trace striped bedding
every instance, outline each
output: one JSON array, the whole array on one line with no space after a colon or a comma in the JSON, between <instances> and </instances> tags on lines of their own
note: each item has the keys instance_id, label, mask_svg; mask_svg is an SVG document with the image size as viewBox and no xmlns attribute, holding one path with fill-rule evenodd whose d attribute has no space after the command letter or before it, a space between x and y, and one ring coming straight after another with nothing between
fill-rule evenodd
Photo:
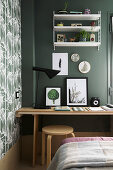
<instances>
[{"instance_id":1,"label":"striped bedding","mask_svg":"<svg viewBox=\"0 0 113 170\"><path fill-rule=\"evenodd\" d=\"M86 137L84 140L80 141L81 140L80 138L76 138L76 140L80 140L78 141L68 142L64 144L63 143L57 151L51 163L48 168L48 170L102 170L113 170L113 138L109 139L111 138L106 139L102 138L99 140L93 138L89 140L86 140Z\"/></svg>"}]
</instances>

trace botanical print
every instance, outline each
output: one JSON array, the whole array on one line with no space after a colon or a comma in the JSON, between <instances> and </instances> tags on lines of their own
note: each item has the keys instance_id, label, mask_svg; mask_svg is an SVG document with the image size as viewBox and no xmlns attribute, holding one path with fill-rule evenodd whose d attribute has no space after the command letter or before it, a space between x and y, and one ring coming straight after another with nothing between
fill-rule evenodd
<instances>
[{"instance_id":1,"label":"botanical print","mask_svg":"<svg viewBox=\"0 0 113 170\"><path fill-rule=\"evenodd\" d=\"M59 107L60 103L60 88L46 88L46 106L57 106L58 105Z\"/></svg>"},{"instance_id":2,"label":"botanical print","mask_svg":"<svg viewBox=\"0 0 113 170\"><path fill-rule=\"evenodd\" d=\"M61 71L57 74L59 75L68 75L68 53L53 53L52 56L52 68L55 70L59 70Z\"/></svg>"},{"instance_id":3,"label":"botanical print","mask_svg":"<svg viewBox=\"0 0 113 170\"><path fill-rule=\"evenodd\" d=\"M21 93L21 17L20 0L0 0L0 158L2 158L5 154L15 143L19 136L20 131L19 126L19 121L15 116L15 111L21 107L21 96L19 99L15 99L15 92L18 91Z\"/></svg>"},{"instance_id":4,"label":"botanical print","mask_svg":"<svg viewBox=\"0 0 113 170\"><path fill-rule=\"evenodd\" d=\"M84 106L87 105L87 79L85 78L70 78L68 79L67 77L67 105L75 105L75 106L79 105L83 106L82 105Z\"/></svg>"}]
</instances>

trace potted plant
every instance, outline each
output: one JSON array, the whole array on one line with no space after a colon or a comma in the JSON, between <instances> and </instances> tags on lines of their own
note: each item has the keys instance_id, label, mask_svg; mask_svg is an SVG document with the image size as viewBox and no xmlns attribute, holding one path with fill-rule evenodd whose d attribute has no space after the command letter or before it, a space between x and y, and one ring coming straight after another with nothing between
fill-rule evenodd
<instances>
[{"instance_id":1,"label":"potted plant","mask_svg":"<svg viewBox=\"0 0 113 170\"><path fill-rule=\"evenodd\" d=\"M67 0L66 2L65 0L64 9L63 11L67 11L68 4Z\"/></svg>"},{"instance_id":2,"label":"potted plant","mask_svg":"<svg viewBox=\"0 0 113 170\"><path fill-rule=\"evenodd\" d=\"M58 13L61 14L67 14L68 13L67 10L68 6L68 2L66 1L65 1L64 8L63 10L59 10Z\"/></svg>"},{"instance_id":3,"label":"potted plant","mask_svg":"<svg viewBox=\"0 0 113 170\"><path fill-rule=\"evenodd\" d=\"M79 34L79 41L89 41L90 34L84 30L82 30Z\"/></svg>"}]
</instances>

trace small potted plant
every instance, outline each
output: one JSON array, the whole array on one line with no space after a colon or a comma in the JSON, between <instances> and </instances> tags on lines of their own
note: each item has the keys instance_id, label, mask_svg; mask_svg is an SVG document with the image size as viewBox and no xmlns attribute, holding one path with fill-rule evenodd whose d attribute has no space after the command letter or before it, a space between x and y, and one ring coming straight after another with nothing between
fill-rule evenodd
<instances>
[{"instance_id":1,"label":"small potted plant","mask_svg":"<svg viewBox=\"0 0 113 170\"><path fill-rule=\"evenodd\" d=\"M88 33L84 30L80 32L79 35L79 41L87 41Z\"/></svg>"},{"instance_id":2,"label":"small potted plant","mask_svg":"<svg viewBox=\"0 0 113 170\"><path fill-rule=\"evenodd\" d=\"M63 10L59 10L58 13L61 14L67 14L68 13L67 10L68 6L68 2L66 1L65 1L64 8Z\"/></svg>"}]
</instances>

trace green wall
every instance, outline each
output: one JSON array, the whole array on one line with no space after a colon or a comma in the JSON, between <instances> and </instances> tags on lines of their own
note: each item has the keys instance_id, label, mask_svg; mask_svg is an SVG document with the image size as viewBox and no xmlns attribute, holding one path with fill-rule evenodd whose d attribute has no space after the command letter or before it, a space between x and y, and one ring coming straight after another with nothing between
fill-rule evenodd
<instances>
[{"instance_id":1,"label":"green wall","mask_svg":"<svg viewBox=\"0 0 113 170\"><path fill-rule=\"evenodd\" d=\"M96 1L85 0L84 4L82 0L77 1L73 0L68 0L69 4L69 10L83 10L88 7L89 8L90 8L92 13L97 13L100 9L102 12L102 43L100 47L100 48L99 52L96 47L78 47L80 48L72 47L57 47L55 51L54 52L52 41L52 14L54 9L56 11L63 8L64 6L64 0L48 0L48 4L44 5L44 0L38 0L36 4L36 65L37 65L41 67L51 68L52 66L52 53L55 52L68 52L69 56L69 77L82 77L87 76L88 78L88 88L89 100L92 96L96 96L100 97L101 103L102 104L108 103L107 102L107 13L108 9L112 6L109 4L104 0ZM44 95L45 89L43 89L47 86L51 86L56 85L61 87L62 89L62 104L64 105L66 104L65 85L65 76L58 76L50 80L47 76L42 73L40 79L40 92L38 95L40 105L43 101L43 105L45 100ZM78 64L84 60L88 61L91 65L91 71L87 74L83 74L79 72L78 68ZM73 63L70 59L70 57L73 53L77 53L80 55L80 59L77 63Z\"/></svg>"},{"instance_id":2,"label":"green wall","mask_svg":"<svg viewBox=\"0 0 113 170\"><path fill-rule=\"evenodd\" d=\"M52 68L52 52L61 52L61 53L66 52L69 54L69 77L88 77L88 99L94 96L99 97L102 105L107 104L107 14L109 11L113 11L112 6L113 8L113 1L109 0L109 4L107 0L94 0L96 1L84 0L86 1L81 0L77 1L73 0L68 0L69 4L69 10L83 10L83 12L85 8L90 8L92 13L96 13L101 10L102 14L102 41L99 52L96 47L57 47L55 51L54 51L53 47L52 38L52 28L53 12L64 8L64 0L47 0L49 1L41 0L35 1L35 8L33 9L31 0L23 0L23 15L29 15L23 19L23 23L25 28L23 28L23 38L22 36L23 42L23 74L23 106L31 106L33 103L33 79L32 66L34 65L48 68ZM79 131L109 131L109 117L105 116L101 117L97 116L78 116L74 117L70 116L66 117L67 116L51 116L44 116L40 118L40 122L41 126L49 124L66 124L71 125ZM62 88L62 105L66 105L66 91L65 78L68 76L57 76L53 79L49 79L44 73L40 73L39 85L39 89L38 100L39 104L45 104L45 88L51 86L57 86ZM78 64L84 60L88 61L91 65L91 71L86 74L81 74L78 70ZM80 55L80 59L77 63L73 63L70 59L70 57L73 53L77 53ZM34 47L32 43L33 39L33 28L35 31L35 64L32 62L34 61L33 57L33 53ZM35 10L35 30L32 21L32 17ZM27 121L23 124L27 126ZM29 35L26 33L29 32Z\"/></svg>"}]
</instances>

